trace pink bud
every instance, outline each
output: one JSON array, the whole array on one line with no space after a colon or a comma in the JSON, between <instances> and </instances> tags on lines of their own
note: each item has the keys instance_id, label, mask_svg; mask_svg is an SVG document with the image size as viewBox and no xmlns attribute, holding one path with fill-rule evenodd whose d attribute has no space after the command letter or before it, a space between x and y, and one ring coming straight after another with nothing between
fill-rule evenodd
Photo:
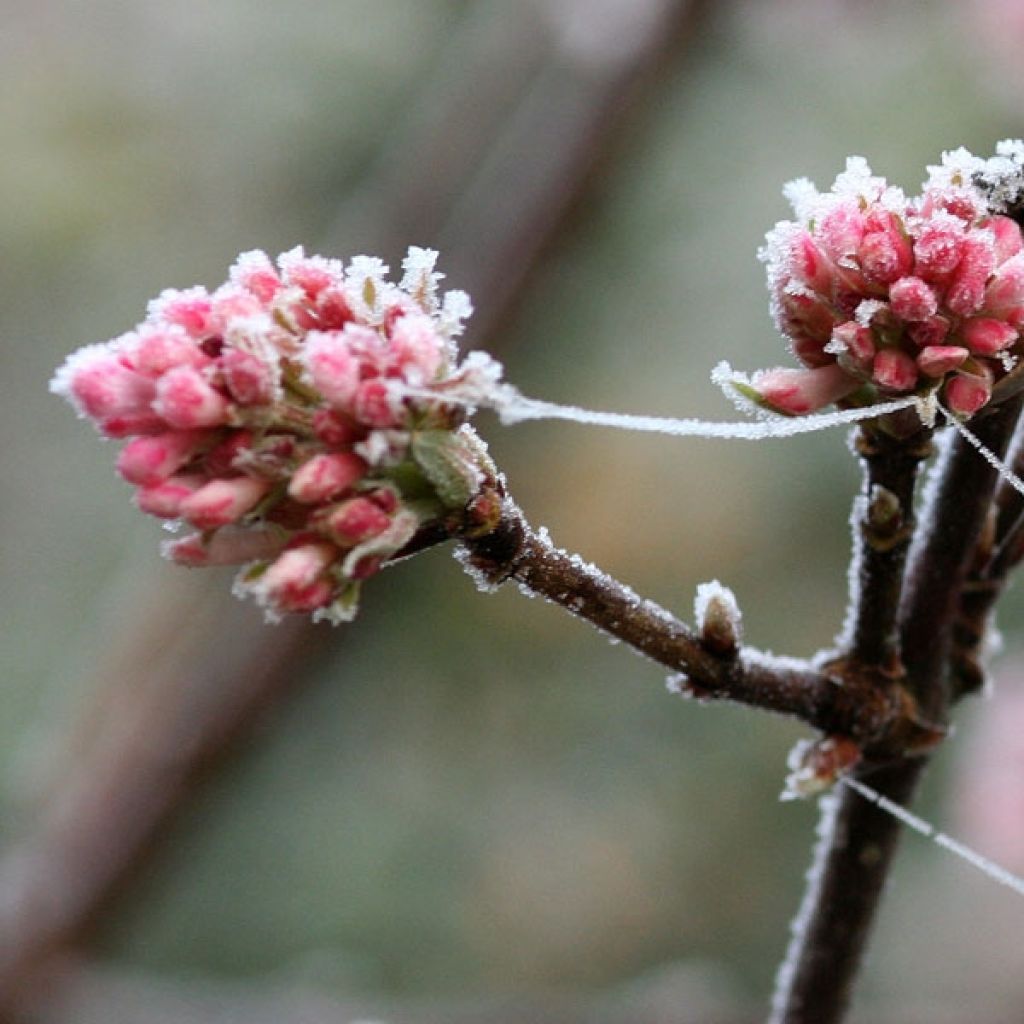
<instances>
[{"instance_id":1,"label":"pink bud","mask_svg":"<svg viewBox=\"0 0 1024 1024\"><path fill-rule=\"evenodd\" d=\"M855 201L836 206L823 216L815 232L816 238L828 256L836 263L843 264L856 254L865 233L865 216Z\"/></svg>"},{"instance_id":2,"label":"pink bud","mask_svg":"<svg viewBox=\"0 0 1024 1024\"><path fill-rule=\"evenodd\" d=\"M151 411L137 414L113 416L100 420L99 427L105 437L117 439L139 435L153 435L162 433L166 431L167 425L163 419Z\"/></svg>"},{"instance_id":3,"label":"pink bud","mask_svg":"<svg viewBox=\"0 0 1024 1024\"><path fill-rule=\"evenodd\" d=\"M937 312L937 298L933 290L920 278L913 276L906 276L892 284L890 291L890 303L893 313L902 320L915 322L926 321Z\"/></svg>"},{"instance_id":4,"label":"pink bud","mask_svg":"<svg viewBox=\"0 0 1024 1024\"><path fill-rule=\"evenodd\" d=\"M975 355L991 356L1013 345L1018 337L1018 331L1003 321L990 318L975 318L964 322L962 332L966 345Z\"/></svg>"},{"instance_id":5,"label":"pink bud","mask_svg":"<svg viewBox=\"0 0 1024 1024\"><path fill-rule=\"evenodd\" d=\"M268 305L283 285L279 276L268 256L258 249L240 255L230 270L230 278L232 282L254 295L262 305Z\"/></svg>"},{"instance_id":6,"label":"pink bud","mask_svg":"<svg viewBox=\"0 0 1024 1024\"><path fill-rule=\"evenodd\" d=\"M443 362L444 342L438 333L433 321L428 316L411 314L400 317L395 323L390 334L389 357L389 368L399 373L411 384L427 383L435 377Z\"/></svg>"},{"instance_id":7,"label":"pink bud","mask_svg":"<svg viewBox=\"0 0 1024 1024\"><path fill-rule=\"evenodd\" d=\"M961 258L945 297L945 305L956 315L967 316L977 311L984 302L986 283L995 268L995 253L991 239L984 233L975 231L968 234L963 243Z\"/></svg>"},{"instance_id":8,"label":"pink bud","mask_svg":"<svg viewBox=\"0 0 1024 1024\"><path fill-rule=\"evenodd\" d=\"M212 476L232 476L239 468L235 461L240 454L251 450L253 441L253 432L247 429L241 429L230 432L206 454L204 461L205 468Z\"/></svg>"},{"instance_id":9,"label":"pink bud","mask_svg":"<svg viewBox=\"0 0 1024 1024\"><path fill-rule=\"evenodd\" d=\"M925 193L921 209L922 216L928 216L941 210L952 215L967 223L973 222L983 211L983 206L975 192L962 186L951 185L931 186Z\"/></svg>"},{"instance_id":10,"label":"pink bud","mask_svg":"<svg viewBox=\"0 0 1024 1024\"><path fill-rule=\"evenodd\" d=\"M1001 265L1024 248L1024 241L1020 228L1014 220L1005 216L993 216L984 222L983 226L994 234L995 242L996 265Z\"/></svg>"},{"instance_id":11,"label":"pink bud","mask_svg":"<svg viewBox=\"0 0 1024 1024\"><path fill-rule=\"evenodd\" d=\"M1024 250L1009 259L997 269L985 292L983 311L988 314L1008 321L1017 326L1024 324Z\"/></svg>"},{"instance_id":12,"label":"pink bud","mask_svg":"<svg viewBox=\"0 0 1024 1024\"><path fill-rule=\"evenodd\" d=\"M910 243L904 235L895 216L890 214L871 218L879 222L879 228L865 232L857 253L862 272L868 280L878 284L889 284L910 272L913 264L913 257Z\"/></svg>"},{"instance_id":13,"label":"pink bud","mask_svg":"<svg viewBox=\"0 0 1024 1024\"><path fill-rule=\"evenodd\" d=\"M334 599L335 587L331 581L325 578L321 578L303 588L286 588L276 595L273 604L277 611L295 613L305 613L312 612L329 604Z\"/></svg>"},{"instance_id":14,"label":"pink bud","mask_svg":"<svg viewBox=\"0 0 1024 1024\"><path fill-rule=\"evenodd\" d=\"M329 581L322 579L322 575L337 557L338 551L333 545L324 542L300 544L281 553L258 580L256 588L272 607L288 611L300 611L322 606L330 600L332 590Z\"/></svg>"},{"instance_id":15,"label":"pink bud","mask_svg":"<svg viewBox=\"0 0 1024 1024\"><path fill-rule=\"evenodd\" d=\"M117 469L121 476L130 483L141 485L153 484L168 477L186 463L204 442L206 436L203 432L187 431L170 431L155 436L135 438L124 447L118 456Z\"/></svg>"},{"instance_id":16,"label":"pink bud","mask_svg":"<svg viewBox=\"0 0 1024 1024\"><path fill-rule=\"evenodd\" d=\"M375 333L364 327L349 325L341 331L312 332L307 336L302 357L314 386L328 403L343 410L349 410L361 376L360 362L353 350L353 338L364 333Z\"/></svg>"},{"instance_id":17,"label":"pink bud","mask_svg":"<svg viewBox=\"0 0 1024 1024\"><path fill-rule=\"evenodd\" d=\"M810 369L786 369L778 368L762 372L755 376L753 385L765 403L778 411L792 415L799 415L813 412L851 393L860 386L860 382L837 365L832 365Z\"/></svg>"},{"instance_id":18,"label":"pink bud","mask_svg":"<svg viewBox=\"0 0 1024 1024\"><path fill-rule=\"evenodd\" d=\"M141 487L136 492L135 499L140 510L148 514L167 519L175 519L181 517L181 504L207 482L204 476L197 474L182 474L172 476L159 482Z\"/></svg>"},{"instance_id":19,"label":"pink bud","mask_svg":"<svg viewBox=\"0 0 1024 1024\"><path fill-rule=\"evenodd\" d=\"M302 289L310 300L315 300L322 291L333 285L337 286L342 283L341 268L337 261L329 260L319 256L305 256L300 248L284 254L278 260L283 274L289 284Z\"/></svg>"},{"instance_id":20,"label":"pink bud","mask_svg":"<svg viewBox=\"0 0 1024 1024\"><path fill-rule=\"evenodd\" d=\"M401 426L404 421L404 413L400 397L395 394L391 385L382 378L371 378L360 383L353 398L352 411L355 418L371 427L388 428Z\"/></svg>"},{"instance_id":21,"label":"pink bud","mask_svg":"<svg viewBox=\"0 0 1024 1024\"><path fill-rule=\"evenodd\" d=\"M167 325L175 325L183 329L188 336L196 340L201 340L208 337L214 333L211 316L212 300L205 288L198 287L182 291L170 289L166 290L149 305L150 318Z\"/></svg>"},{"instance_id":22,"label":"pink bud","mask_svg":"<svg viewBox=\"0 0 1024 1024\"><path fill-rule=\"evenodd\" d=\"M275 398L277 382L277 368L266 360L258 357L253 353L236 348L226 348L220 359L220 367L226 385L233 398L241 405L270 405Z\"/></svg>"},{"instance_id":23,"label":"pink bud","mask_svg":"<svg viewBox=\"0 0 1024 1024\"><path fill-rule=\"evenodd\" d=\"M221 286L212 297L211 324L218 335L226 334L234 321L251 319L259 316L264 310L263 304L257 296L234 284Z\"/></svg>"},{"instance_id":24,"label":"pink bud","mask_svg":"<svg viewBox=\"0 0 1024 1024\"><path fill-rule=\"evenodd\" d=\"M200 368L208 364L210 359L180 326L143 325L130 347L131 357L136 368L145 376L156 379L175 366L189 366Z\"/></svg>"},{"instance_id":25,"label":"pink bud","mask_svg":"<svg viewBox=\"0 0 1024 1024\"><path fill-rule=\"evenodd\" d=\"M950 325L946 319L940 316L933 316L919 323L911 323L908 329L908 333L914 343L921 347L940 345L949 333Z\"/></svg>"},{"instance_id":26,"label":"pink bud","mask_svg":"<svg viewBox=\"0 0 1024 1024\"><path fill-rule=\"evenodd\" d=\"M359 439L364 435L364 431L357 429L353 423L335 410L321 407L314 412L312 426L317 438L329 446L338 447L348 444Z\"/></svg>"},{"instance_id":27,"label":"pink bud","mask_svg":"<svg viewBox=\"0 0 1024 1024\"><path fill-rule=\"evenodd\" d=\"M377 503L365 497L356 497L340 504L332 509L323 517L322 525L326 533L342 547L352 547L380 534L390 526L391 518Z\"/></svg>"},{"instance_id":28,"label":"pink bud","mask_svg":"<svg viewBox=\"0 0 1024 1024\"><path fill-rule=\"evenodd\" d=\"M928 281L942 280L954 271L959 263L963 245L964 226L953 217L938 217L925 223L918 233L913 248L915 260L915 274Z\"/></svg>"},{"instance_id":29,"label":"pink bud","mask_svg":"<svg viewBox=\"0 0 1024 1024\"><path fill-rule=\"evenodd\" d=\"M991 381L979 377L957 374L948 380L945 386L945 394L946 404L953 413L966 417L971 416L988 402L991 392Z\"/></svg>"},{"instance_id":30,"label":"pink bud","mask_svg":"<svg viewBox=\"0 0 1024 1024\"><path fill-rule=\"evenodd\" d=\"M874 336L872 330L859 324L855 321L848 321L834 328L832 336L833 341L843 345L851 357L858 363L866 363L871 361L875 354Z\"/></svg>"},{"instance_id":31,"label":"pink bud","mask_svg":"<svg viewBox=\"0 0 1024 1024\"><path fill-rule=\"evenodd\" d=\"M963 364L969 354L968 349L958 346L929 346L922 349L917 358L917 364L922 373L929 377L938 378L957 368Z\"/></svg>"},{"instance_id":32,"label":"pink bud","mask_svg":"<svg viewBox=\"0 0 1024 1024\"><path fill-rule=\"evenodd\" d=\"M814 291L826 295L830 292L834 269L824 253L820 250L809 232L802 229L795 233L790 243L789 258L789 270L793 277Z\"/></svg>"},{"instance_id":33,"label":"pink bud","mask_svg":"<svg viewBox=\"0 0 1024 1024\"><path fill-rule=\"evenodd\" d=\"M319 326L324 330L337 330L353 320L354 316L343 290L340 286L332 286L324 289L318 296L316 302L316 309Z\"/></svg>"},{"instance_id":34,"label":"pink bud","mask_svg":"<svg viewBox=\"0 0 1024 1024\"><path fill-rule=\"evenodd\" d=\"M205 530L214 529L237 521L256 506L272 486L269 481L243 476L226 479L215 479L205 484L181 503L180 515L197 528Z\"/></svg>"},{"instance_id":35,"label":"pink bud","mask_svg":"<svg viewBox=\"0 0 1024 1024\"><path fill-rule=\"evenodd\" d=\"M181 366L170 370L159 379L156 386L157 397L152 407L170 426L181 429L216 426L226 422L229 406L227 400L207 382L200 372L191 367Z\"/></svg>"},{"instance_id":36,"label":"pink bud","mask_svg":"<svg viewBox=\"0 0 1024 1024\"><path fill-rule=\"evenodd\" d=\"M256 560L262 560L274 557L283 549L285 542L283 531L269 529L224 527L209 535L192 534L165 544L161 550L164 555L178 564L194 567L239 565Z\"/></svg>"},{"instance_id":37,"label":"pink bud","mask_svg":"<svg viewBox=\"0 0 1024 1024\"><path fill-rule=\"evenodd\" d=\"M829 340L836 318L830 305L820 298L803 293L793 294L782 290L777 295L778 327L791 341L794 352L804 365L819 366L831 362L831 357L822 352L825 345Z\"/></svg>"},{"instance_id":38,"label":"pink bud","mask_svg":"<svg viewBox=\"0 0 1024 1024\"><path fill-rule=\"evenodd\" d=\"M914 359L899 349L885 349L877 353L872 368L873 379L881 386L890 390L903 391L912 389L916 383L918 375L918 369Z\"/></svg>"},{"instance_id":39,"label":"pink bud","mask_svg":"<svg viewBox=\"0 0 1024 1024\"><path fill-rule=\"evenodd\" d=\"M315 455L296 470L288 486L288 494L297 501L307 504L318 503L329 499L348 489L365 474L367 466L365 461L350 451L337 453Z\"/></svg>"},{"instance_id":40,"label":"pink bud","mask_svg":"<svg viewBox=\"0 0 1024 1024\"><path fill-rule=\"evenodd\" d=\"M93 346L80 350L72 355L58 372L51 386L55 392L67 398L85 415L99 422L115 418L144 416L150 413L150 405L155 393L153 384L130 368L116 352L102 346Z\"/></svg>"}]
</instances>

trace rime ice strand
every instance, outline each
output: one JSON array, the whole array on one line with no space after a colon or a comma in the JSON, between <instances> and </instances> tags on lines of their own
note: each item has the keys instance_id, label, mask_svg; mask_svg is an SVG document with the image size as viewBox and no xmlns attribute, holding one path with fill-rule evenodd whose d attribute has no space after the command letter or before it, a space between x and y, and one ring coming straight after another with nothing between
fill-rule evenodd
<instances>
[{"instance_id":1,"label":"rime ice strand","mask_svg":"<svg viewBox=\"0 0 1024 1024\"><path fill-rule=\"evenodd\" d=\"M421 527L466 504L480 486L489 465L484 447L464 421L478 398L494 390L501 366L477 352L459 363L455 340L472 308L464 292L439 293L434 251L410 248L398 285L379 260L360 256L348 263L311 255L296 248L273 262L260 251L241 255L221 288L165 291L150 304L146 319L123 337L76 351L56 373L51 388L66 398L107 437L127 440L117 459L118 472L135 490L140 510L195 530L164 545L168 558L188 566L243 564L235 589L261 602L270 617L298 611L339 622L352 616L360 584L410 542Z\"/></svg>"},{"instance_id":2,"label":"rime ice strand","mask_svg":"<svg viewBox=\"0 0 1024 1024\"><path fill-rule=\"evenodd\" d=\"M1019 224L1004 214L1008 197L1000 183L1019 179L1024 162L1024 143L1002 142L992 160L980 160L962 149L943 155L940 165L931 167L920 196L910 198L872 173L864 159L852 156L828 193L820 193L806 178L790 183L785 191L797 218L777 223L760 254L766 265L773 318L803 368L773 368L735 386L760 405L798 417L832 404L863 406L913 393L936 393L953 413L966 419L1000 395L1000 382L1013 375L1023 351L1020 329L1024 328L1024 242Z\"/></svg>"}]
</instances>

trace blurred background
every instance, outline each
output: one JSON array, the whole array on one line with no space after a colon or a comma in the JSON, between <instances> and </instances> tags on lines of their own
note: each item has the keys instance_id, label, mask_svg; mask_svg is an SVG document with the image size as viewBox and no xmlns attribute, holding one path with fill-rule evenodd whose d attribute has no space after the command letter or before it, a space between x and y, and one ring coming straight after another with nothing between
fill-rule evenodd
<instances>
[{"instance_id":1,"label":"blurred background","mask_svg":"<svg viewBox=\"0 0 1024 1024\"><path fill-rule=\"evenodd\" d=\"M159 559L160 524L137 515L112 468L115 453L46 391L52 370L72 348L126 331L163 287L216 286L240 249L380 254L395 265L409 243L437 247L450 285L471 291L477 308L465 345L492 350L525 394L625 412L731 417L707 375L721 358L748 369L786 361L770 321L757 245L785 208L781 184L803 174L826 188L851 152L911 191L944 148L990 153L997 139L1023 134L1024 0L889 4L858 0L342 0L287 3L38 0L3 4L0 44L0 347L4 452L0 560L0 1019L83 1024L570 1022L681 1024L760 1020L803 883L816 809L776 801L796 725L733 707L689 705L665 694L663 673L553 608L510 591L483 597L443 550L375 578L352 627L264 626L258 610L227 597L230 574L185 572ZM485 414L477 422L533 524L688 619L696 584L717 576L738 594L751 644L801 656L829 644L842 621L855 467L839 432L761 443L670 440L546 422L503 428ZM1024 990L1023 904L939 850L907 838L852 1017L859 1022L995 1022L1017 1017ZM1024 869L1021 729L1020 598L1012 592L1002 614L1007 646L994 697L961 710L959 735L937 759L921 810L1017 870Z\"/></svg>"}]
</instances>

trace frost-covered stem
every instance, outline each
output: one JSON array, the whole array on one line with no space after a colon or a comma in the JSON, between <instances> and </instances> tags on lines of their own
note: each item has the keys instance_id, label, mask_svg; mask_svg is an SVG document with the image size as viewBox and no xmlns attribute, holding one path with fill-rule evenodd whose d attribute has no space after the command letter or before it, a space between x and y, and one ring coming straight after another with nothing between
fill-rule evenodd
<instances>
[{"instance_id":1,"label":"frost-covered stem","mask_svg":"<svg viewBox=\"0 0 1024 1024\"><path fill-rule=\"evenodd\" d=\"M848 628L843 655L862 666L879 667L896 677L900 670L897 618L906 557L915 524L913 506L915 484L920 464L932 451L930 432L923 431L909 439L897 439L879 430L864 425L855 433L854 444L863 470L863 493L858 497L853 514L854 548Z\"/></svg>"},{"instance_id":2,"label":"frost-covered stem","mask_svg":"<svg viewBox=\"0 0 1024 1024\"><path fill-rule=\"evenodd\" d=\"M846 789L824 813L817 848L804 902L793 926L793 938L778 979L771 1024L833 1024L843 1018L900 832L900 823ZM995 488L996 473L961 436L953 437L935 470L935 486L912 549L899 613L901 649L907 684L916 697L923 714L935 722L944 719L948 699L947 680L956 609L969 560L984 526ZM879 792L902 805L910 802L927 759L907 757L872 772L866 767L861 774ZM1000 457L1005 453L1021 407L1017 400L999 406L972 426L983 443Z\"/></svg>"},{"instance_id":3,"label":"frost-covered stem","mask_svg":"<svg viewBox=\"0 0 1024 1024\"><path fill-rule=\"evenodd\" d=\"M686 689L699 698L721 698L795 717L824 732L857 735L877 726L879 708L867 706L861 698L838 685L835 679L812 668L809 663L768 657L744 647L728 655L715 654L692 629L655 603L638 597L631 589L586 562L555 547L545 535L533 531L514 502L505 499L497 525L481 537L464 539L468 564L490 586L513 579L530 592L545 597L666 668L686 675Z\"/></svg>"}]
</instances>

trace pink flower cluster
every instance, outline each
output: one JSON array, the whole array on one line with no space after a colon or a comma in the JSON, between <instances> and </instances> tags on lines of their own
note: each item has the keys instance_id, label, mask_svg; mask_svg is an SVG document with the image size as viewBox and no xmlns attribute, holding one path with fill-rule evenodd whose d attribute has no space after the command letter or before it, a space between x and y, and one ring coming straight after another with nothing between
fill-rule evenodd
<instances>
[{"instance_id":1,"label":"pink flower cluster","mask_svg":"<svg viewBox=\"0 0 1024 1024\"><path fill-rule=\"evenodd\" d=\"M780 222L769 234L760 256L766 264L774 319L805 369L772 369L755 375L749 394L762 404L793 416L808 413L834 402L858 405L914 393L935 393L957 415L968 418L991 399L994 385L1013 370L1021 354L1020 332L1024 325L1024 240L1017 222L999 213L998 189L978 187L988 176L1019 172L1024 151L1020 143L1002 143L999 155L986 163L962 150L944 154L941 165L933 167L919 197L910 198L872 173L862 158L850 158L828 193L821 194L804 178L786 188L797 220Z\"/></svg>"},{"instance_id":2,"label":"pink flower cluster","mask_svg":"<svg viewBox=\"0 0 1024 1024\"><path fill-rule=\"evenodd\" d=\"M110 438L130 438L117 459L118 473L135 488L138 508L162 519L185 523L196 530L166 544L166 554L181 565L243 565L236 589L259 600L272 618L283 612L310 612L334 622L353 615L359 583L409 543L422 525L467 502L479 488L487 456L464 420L475 401L488 395L501 376L498 364L475 352L458 365L454 340L471 308L464 292L439 294L434 251L410 248L399 285L387 280L388 269L379 260L359 256L349 263L304 254L301 248L281 255L275 264L262 252L243 253L231 269L229 281L211 293L202 287L166 291L150 304L146 321L114 341L80 349L57 371L51 386Z\"/></svg>"}]
</instances>

